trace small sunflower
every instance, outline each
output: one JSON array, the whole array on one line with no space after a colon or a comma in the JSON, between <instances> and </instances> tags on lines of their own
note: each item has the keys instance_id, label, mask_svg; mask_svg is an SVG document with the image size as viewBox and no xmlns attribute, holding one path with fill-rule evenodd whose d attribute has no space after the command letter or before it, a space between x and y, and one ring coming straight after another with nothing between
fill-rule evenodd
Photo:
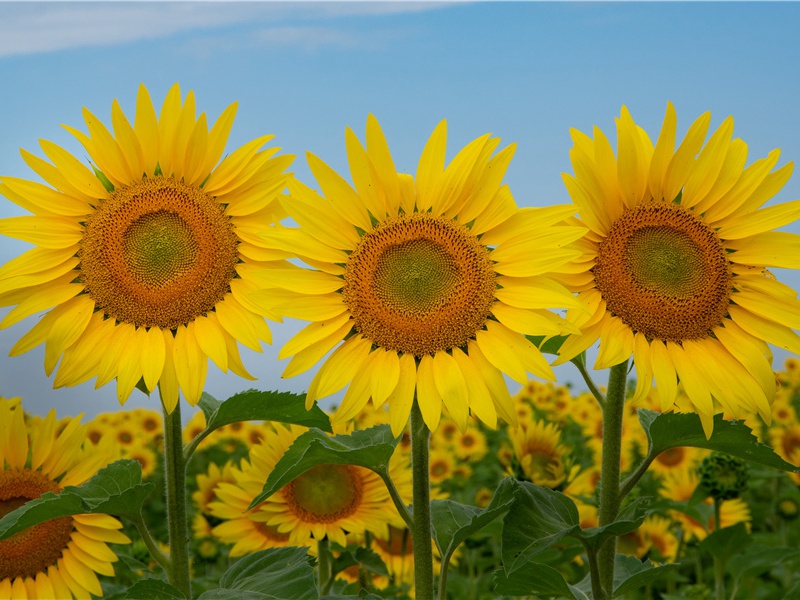
<instances>
[{"instance_id":1,"label":"small sunflower","mask_svg":"<svg viewBox=\"0 0 800 600\"><path fill-rule=\"evenodd\" d=\"M0 598L89 598L90 593L100 597L103 593L97 574L114 576L113 564L119 559L106 543L131 543L120 531L121 523L108 515L94 514L63 517L24 530L0 542ZM109 454L96 447L83 448L87 427L77 419L70 420L61 433L56 434L57 423L54 409L28 434L21 406L13 409L7 400L0 398L0 423L2 427L0 444L0 517L47 492L58 492L67 485L80 485L109 462Z\"/></svg>"},{"instance_id":2,"label":"small sunflower","mask_svg":"<svg viewBox=\"0 0 800 600\"><path fill-rule=\"evenodd\" d=\"M278 461L295 440L306 429L296 426L276 425L265 428L264 440L250 449L249 460L243 460L241 466L232 470L236 484L220 482L215 488L216 500L208 504L211 514L225 521L214 528L213 533L221 541L234 544L230 554L234 556L270 547L291 545L308 546L326 536L333 542L346 546L346 533L381 532L390 524L402 523L381 479L371 470L350 465L323 465L312 468L289 483L255 508L248 510L250 503L262 490L264 483ZM398 470L410 470L394 458L389 467L394 481ZM403 495L410 496L410 490Z\"/></svg>"},{"instance_id":3,"label":"small sunflower","mask_svg":"<svg viewBox=\"0 0 800 600\"><path fill-rule=\"evenodd\" d=\"M677 117L670 103L655 146L624 106L617 122L617 157L605 135L595 127L594 139L572 130L574 146L570 154L575 174L563 177L581 220L591 231L581 242L584 254L560 280L576 291L589 313L574 313L574 322L583 331L564 342L557 362L564 363L600 339L596 369L611 367L633 357L637 373L636 399L646 396L654 378L663 411L672 409L679 378L709 435L713 424L713 396L730 414L757 413L768 423L776 385L767 342L800 354L800 303L794 290L776 280L767 267L800 268L800 235L775 231L800 217L800 200L762 208L787 182L794 166L790 163L773 171L781 153L777 150L746 168L747 145L733 135L733 118L726 119L704 144L711 119L708 112L694 122L676 150Z\"/></svg>"},{"instance_id":4,"label":"small sunflower","mask_svg":"<svg viewBox=\"0 0 800 600\"><path fill-rule=\"evenodd\" d=\"M139 87L134 124L129 122L116 99L112 105L113 135L90 111L83 109L89 135L66 126L87 150L92 169L53 142L40 141L47 161L22 149L23 160L48 184L3 176L0 193L34 215L0 220L0 233L32 243L37 246L0 268L0 306L15 306L0 323L4 328L45 310L45 315L10 351L17 356L45 342L45 371L50 376L60 361L53 385L72 386L96 378L97 388L116 378L117 397L123 404L140 380L150 393L158 386L166 409L173 410L181 390L190 404L196 404L203 390L209 358L222 370L251 378L241 362L237 341L257 351L272 338L264 317L273 316L258 293L264 277L285 254L265 248L257 233L265 224L284 216L276 199L286 185L291 156L274 156L278 148L262 149L272 136L259 137L221 160L238 105L232 103L209 130L205 112L196 117L194 93L190 91L183 101L177 84L169 90L158 117L146 87Z\"/></svg>"},{"instance_id":5,"label":"small sunflower","mask_svg":"<svg viewBox=\"0 0 800 600\"><path fill-rule=\"evenodd\" d=\"M445 168L446 124L443 120L435 129L423 151L415 176L397 172L379 122L371 114L366 121L366 150L349 128L345 135L354 188L317 157L308 153L309 165L321 188L322 196L297 181L290 182L290 197L283 203L288 214L299 224L298 228L275 227L264 236L275 248L296 253L311 269L288 263L274 274L276 313L312 322L281 349L280 358L293 357L283 375L289 377L308 370L333 350L314 377L307 392L307 405L349 386L332 421L347 422L371 399L377 407L389 400L392 431L398 436L407 422L415 394L426 425L435 431L444 404L463 432L470 412L494 428L498 414L509 423L517 423L503 373L524 384L529 372L546 379L556 379L542 353L522 334L545 335L576 331L549 308L579 307L568 290L547 276L550 270L580 256L569 244L584 234L583 226L555 225L575 211L569 206L519 209L502 179L515 149L512 145L493 155L500 140L486 135L465 146Z\"/></svg>"},{"instance_id":6,"label":"small sunflower","mask_svg":"<svg viewBox=\"0 0 800 600\"><path fill-rule=\"evenodd\" d=\"M562 443L561 436L561 430L553 423L546 423L542 421L535 421L516 428L509 428L508 433L511 440L515 455L523 475L534 484L554 488L564 483L566 476L566 471L564 459L567 449Z\"/></svg>"}]
</instances>

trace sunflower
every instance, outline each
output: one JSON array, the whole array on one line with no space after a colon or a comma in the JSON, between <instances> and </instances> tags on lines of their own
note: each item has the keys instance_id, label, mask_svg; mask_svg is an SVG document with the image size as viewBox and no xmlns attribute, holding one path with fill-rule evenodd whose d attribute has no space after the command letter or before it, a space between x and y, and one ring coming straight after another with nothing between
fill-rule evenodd
<instances>
[{"instance_id":1,"label":"sunflower","mask_svg":"<svg viewBox=\"0 0 800 600\"><path fill-rule=\"evenodd\" d=\"M574 130L571 155L575 176L564 174L564 180L582 221L591 231L581 242L585 254L566 269L561 280L577 292L588 313L567 314L582 331L562 344L558 364L568 361L600 339L595 369L611 367L633 357L638 376L635 400L646 395L655 379L663 411L672 407L679 378L709 435L713 424L713 396L733 415L746 411L757 413L768 423L776 385L767 342L800 354L800 303L794 290L778 281L766 267L800 268L800 235L773 231L800 217L800 200L761 208L787 182L793 167L791 163L773 171L781 153L777 150L746 168L747 145L733 135L733 118L726 119L704 144L710 121L710 112L694 121L680 145L675 149L677 118L670 103L655 146L623 106L617 125L617 157L605 135L596 127L593 138Z\"/></svg>"},{"instance_id":2,"label":"sunflower","mask_svg":"<svg viewBox=\"0 0 800 600\"><path fill-rule=\"evenodd\" d=\"M0 306L15 306L0 322L6 328L35 313L47 313L10 351L17 356L45 342L45 371L50 376L59 362L54 386L73 386L96 377L97 388L116 378L117 399L123 404L141 380L149 393L159 386L164 406L172 412L182 391L188 402L195 405L201 396L210 358L219 368L252 379L241 362L237 341L256 351L272 338L264 317L272 316L259 291L263 278L285 254L267 249L256 232L284 214L276 200L290 176L284 172L294 157L274 156L278 148L261 149L272 136L259 137L221 160L238 105L232 103L209 130L205 113L197 117L193 91L183 101L177 83L168 93L158 118L146 87L139 87L134 124L130 124L116 100L112 104L113 135L87 108L83 112L89 134L66 127L87 150L91 169L54 142L40 141L48 161L22 150L23 159L47 184L3 176L0 193L34 215L0 220L0 232L37 246L0 268Z\"/></svg>"},{"instance_id":3,"label":"sunflower","mask_svg":"<svg viewBox=\"0 0 800 600\"><path fill-rule=\"evenodd\" d=\"M692 497L699 483L699 478L695 470L674 470L664 475L661 481L661 496L678 502L688 502ZM751 520L751 515L748 504L741 497L720 502L720 528L726 528L741 522L745 523L748 527ZM713 515L705 525L693 517L678 511L671 511L671 515L682 527L687 540L694 538L701 542L714 529L715 525ZM704 503L710 506L713 502L711 498L705 498Z\"/></svg>"},{"instance_id":4,"label":"sunflower","mask_svg":"<svg viewBox=\"0 0 800 600\"><path fill-rule=\"evenodd\" d=\"M687 470L696 468L702 460L709 452L705 450L692 447L681 446L672 448L658 454L649 467L652 472L658 476L662 476L674 470Z\"/></svg>"},{"instance_id":5,"label":"sunflower","mask_svg":"<svg viewBox=\"0 0 800 600\"><path fill-rule=\"evenodd\" d=\"M231 557L270 547L291 545L306 546L327 536L330 541L346 546L346 533L381 532L389 525L402 523L385 487L378 475L367 469L350 465L323 465L312 468L290 482L269 498L249 511L250 502L262 491L264 483L278 461L295 440L306 429L294 425L290 427L276 424L266 427L263 441L250 449L249 460L243 460L239 468L232 469L235 483L219 483L215 488L216 500L207 504L211 514L225 521L214 528L213 534L222 541L233 545ZM403 476L395 478L399 470L411 471L394 457L390 464L391 479L403 481ZM410 487L404 484L400 491L405 500L410 503Z\"/></svg>"},{"instance_id":6,"label":"sunflower","mask_svg":"<svg viewBox=\"0 0 800 600\"><path fill-rule=\"evenodd\" d=\"M106 514L64 516L24 530L0 542L0 598L88 598L90 594L101 596L103 592L97 574L113 576L117 557L106 543L131 543L120 531L121 523ZM82 448L87 428L78 418L70 420L62 432L56 436L57 423L54 409L31 432L27 433L21 406L13 409L7 400L0 398L0 421L3 427L0 446L0 517L47 492L58 492L67 485L80 485L109 462L109 455L99 447Z\"/></svg>"},{"instance_id":7,"label":"sunflower","mask_svg":"<svg viewBox=\"0 0 800 600\"><path fill-rule=\"evenodd\" d=\"M566 478L566 471L564 459L568 449L561 443L561 432L557 425L540 421L534 421L517 428L510 428L508 434L511 440L516 458L519 464L522 474L528 480L538 485L554 488L562 484Z\"/></svg>"},{"instance_id":8,"label":"sunflower","mask_svg":"<svg viewBox=\"0 0 800 600\"><path fill-rule=\"evenodd\" d=\"M264 236L274 248L295 252L311 269L288 263L274 274L276 313L312 322L282 348L279 358L293 357L283 374L286 378L308 370L333 350L308 386L307 405L349 386L333 419L335 423L350 420L371 398L376 407L389 400L392 431L398 436L406 424L415 395L427 426L435 431L441 415L442 401L463 432L470 412L493 428L498 414L511 424L517 421L503 373L524 384L528 372L553 381L553 371L538 349L521 334L544 335L576 331L560 317L546 309L579 306L568 290L548 277L548 271L580 255L569 243L585 234L582 226L554 225L575 211L569 206L519 209L502 178L516 148L509 146L492 156L500 140L486 135L465 146L445 168L446 124L443 120L435 129L423 151L415 177L397 172L379 123L371 114L366 121L366 150L349 128L345 135L354 189L318 157L308 153L309 165L322 191L321 195L293 180L284 207L300 227L274 227Z\"/></svg>"}]
</instances>

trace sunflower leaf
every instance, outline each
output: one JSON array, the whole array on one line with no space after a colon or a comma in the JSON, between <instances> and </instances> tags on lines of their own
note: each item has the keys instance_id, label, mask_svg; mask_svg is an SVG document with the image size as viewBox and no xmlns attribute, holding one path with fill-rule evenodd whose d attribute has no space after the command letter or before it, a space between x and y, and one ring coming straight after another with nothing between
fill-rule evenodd
<instances>
[{"instance_id":1,"label":"sunflower leaf","mask_svg":"<svg viewBox=\"0 0 800 600\"><path fill-rule=\"evenodd\" d=\"M239 559L223 574L219 582L219 588L207 591L200 595L198 600L318 600L313 559L307 554L308 548L284 547L263 550Z\"/></svg>"},{"instance_id":2,"label":"sunflower leaf","mask_svg":"<svg viewBox=\"0 0 800 600\"><path fill-rule=\"evenodd\" d=\"M451 555L462 542L498 517L508 512L514 501L516 491L520 485L512 478L505 478L498 487L490 503L485 509L461 504L451 500L434 500L431 504L431 514L433 529L433 537L441 555L443 562L448 561Z\"/></svg>"},{"instance_id":3,"label":"sunflower leaf","mask_svg":"<svg viewBox=\"0 0 800 600\"><path fill-rule=\"evenodd\" d=\"M651 498L644 497L640 497L622 509L616 519L612 522L604 526L589 528L582 530L579 536L586 547L597 551L606 540L612 537L618 537L631 532L639 528L643 522L648 512L647 508Z\"/></svg>"},{"instance_id":4,"label":"sunflower leaf","mask_svg":"<svg viewBox=\"0 0 800 600\"><path fill-rule=\"evenodd\" d=\"M745 523L741 522L728 527L725 527L711 532L698 546L700 550L719 560L724 564L732 557L742 552L753 540L748 533Z\"/></svg>"},{"instance_id":5,"label":"sunflower leaf","mask_svg":"<svg viewBox=\"0 0 800 600\"><path fill-rule=\"evenodd\" d=\"M494 591L500 594L511 596L529 596L533 595L549 597L566 598L573 600L588 600L588 596L576 587L569 585L562 574L557 569L542 563L528 562L508 574L500 570L494 572Z\"/></svg>"},{"instance_id":6,"label":"sunflower leaf","mask_svg":"<svg viewBox=\"0 0 800 600\"><path fill-rule=\"evenodd\" d=\"M349 435L328 436L324 432L314 428L300 435L278 462L269 476L261 492L251 503L250 508L255 507L294 479L313 467L333 464L365 467L383 476L387 474L390 459L400 438L394 438L389 425L380 425L365 430L355 431Z\"/></svg>"},{"instance_id":7,"label":"sunflower leaf","mask_svg":"<svg viewBox=\"0 0 800 600\"><path fill-rule=\"evenodd\" d=\"M259 420L296 424L308 427L314 427L328 432L332 431L328 416L316 405L310 410L305 410L305 396L288 392L248 390L237 394L221 402L206 394L201 397L200 405L206 417L207 424L206 428L211 431L220 427L237 422Z\"/></svg>"},{"instance_id":8,"label":"sunflower leaf","mask_svg":"<svg viewBox=\"0 0 800 600\"><path fill-rule=\"evenodd\" d=\"M169 584L161 580L155 579L144 579L137 582L127 590L124 596L122 596L123 600L185 600L185 597L181 591Z\"/></svg>"},{"instance_id":9,"label":"sunflower leaf","mask_svg":"<svg viewBox=\"0 0 800 600\"><path fill-rule=\"evenodd\" d=\"M790 464L777 455L773 449L759 442L747 425L740 421L725 421L720 413L714 417L714 429L710 438L706 439L699 417L695 414L659 413L643 409L638 411L639 420L647 435L649 447L648 458L653 459L659 454L670 449L683 446L702 448L721 452L756 463L784 471L800 472L800 468Z\"/></svg>"},{"instance_id":10,"label":"sunflower leaf","mask_svg":"<svg viewBox=\"0 0 800 600\"><path fill-rule=\"evenodd\" d=\"M636 557L617 554L615 558L614 587L614 597L621 596L647 585L677 569L681 565L674 563L658 566L654 566L648 559L641 563Z\"/></svg>"},{"instance_id":11,"label":"sunflower leaf","mask_svg":"<svg viewBox=\"0 0 800 600\"><path fill-rule=\"evenodd\" d=\"M7 538L27 528L53 519L80 514L93 514L100 513L121 516L134 516L138 515L145 500L156 487L151 483L141 483L141 465L135 460L123 459L114 462L99 470L97 474L80 486L67 486L59 493L48 492L10 512L0 519L0 540Z\"/></svg>"},{"instance_id":12,"label":"sunflower leaf","mask_svg":"<svg viewBox=\"0 0 800 600\"><path fill-rule=\"evenodd\" d=\"M510 575L518 569L523 568L537 555L565 537L580 535L579 513L572 499L562 493L526 482L518 484L515 501L504 518L502 540L502 555L505 574Z\"/></svg>"},{"instance_id":13,"label":"sunflower leaf","mask_svg":"<svg viewBox=\"0 0 800 600\"><path fill-rule=\"evenodd\" d=\"M527 339L533 343L542 353L552 354L557 355L561 347L569 337L568 335L552 336L536 336L526 335Z\"/></svg>"}]
</instances>

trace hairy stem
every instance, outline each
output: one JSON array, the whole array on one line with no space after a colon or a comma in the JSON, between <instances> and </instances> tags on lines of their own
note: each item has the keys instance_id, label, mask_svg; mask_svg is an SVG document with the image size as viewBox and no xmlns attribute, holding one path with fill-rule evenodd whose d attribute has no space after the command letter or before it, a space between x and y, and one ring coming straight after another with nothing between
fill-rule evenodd
<instances>
[{"instance_id":1,"label":"hairy stem","mask_svg":"<svg viewBox=\"0 0 800 600\"><path fill-rule=\"evenodd\" d=\"M433 564L430 503L429 459L429 451L430 431L424 421L416 397L411 412L411 439L413 499L412 530L415 576L415 591L417 600L434 600Z\"/></svg>"},{"instance_id":2,"label":"hairy stem","mask_svg":"<svg viewBox=\"0 0 800 600\"><path fill-rule=\"evenodd\" d=\"M620 487L620 463L625 394L628 368L628 360L610 368L608 387L603 408L603 426L599 518L599 523L601 527L613 522L618 515L621 502ZM613 593L614 564L617 542L616 538L611 538L598 550L598 566L603 595L602 598L611 598Z\"/></svg>"},{"instance_id":3,"label":"hairy stem","mask_svg":"<svg viewBox=\"0 0 800 600\"><path fill-rule=\"evenodd\" d=\"M191 598L191 583L189 565L189 535L186 496L185 465L182 442L182 433L180 403L178 403L171 414L164 410L164 446L167 512L171 568L170 575L170 583L182 592L186 598Z\"/></svg>"}]
</instances>

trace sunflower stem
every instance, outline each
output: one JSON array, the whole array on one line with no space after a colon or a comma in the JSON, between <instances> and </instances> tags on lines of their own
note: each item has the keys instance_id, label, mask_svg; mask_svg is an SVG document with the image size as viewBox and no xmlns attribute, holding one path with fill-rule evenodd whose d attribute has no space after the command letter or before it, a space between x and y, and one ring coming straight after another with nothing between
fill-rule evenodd
<instances>
[{"instance_id":1,"label":"sunflower stem","mask_svg":"<svg viewBox=\"0 0 800 600\"><path fill-rule=\"evenodd\" d=\"M326 536L318 541L318 590L320 596L327 595L333 582L332 569L332 559L329 540Z\"/></svg>"},{"instance_id":2,"label":"sunflower stem","mask_svg":"<svg viewBox=\"0 0 800 600\"><path fill-rule=\"evenodd\" d=\"M146 524L140 511L138 515L134 518L130 516L126 517L136 528L143 542L149 551L152 558L162 567L170 578L172 569L169 557L161 551Z\"/></svg>"},{"instance_id":3,"label":"sunflower stem","mask_svg":"<svg viewBox=\"0 0 800 600\"><path fill-rule=\"evenodd\" d=\"M715 590L715 598L718 600L725 600L725 585L724 581L725 563L720 557L715 554L713 558L714 562ZM718 531L721 527L721 500L717 498L714 498L714 531Z\"/></svg>"},{"instance_id":4,"label":"sunflower stem","mask_svg":"<svg viewBox=\"0 0 800 600\"><path fill-rule=\"evenodd\" d=\"M171 414L164 409L164 425L165 445L164 449L165 463L166 495L171 569L169 575L170 583L182 592L186 598L191 598L191 583L189 565L189 535L186 496L185 465L182 442L182 428L179 402Z\"/></svg>"},{"instance_id":5,"label":"sunflower stem","mask_svg":"<svg viewBox=\"0 0 800 600\"><path fill-rule=\"evenodd\" d=\"M581 353L570 361L578 368L578 369L588 388L602 409L605 403L605 397L595 383L592 378L586 367L585 354Z\"/></svg>"},{"instance_id":6,"label":"sunflower stem","mask_svg":"<svg viewBox=\"0 0 800 600\"><path fill-rule=\"evenodd\" d=\"M612 523L618 515L621 501L620 488L620 466L623 417L628 365L628 360L610 368L608 387L603 408L603 422L599 522L601 527ZM597 565L599 571L602 599L612 598L613 592L614 566L617 542L616 537L612 537L599 549Z\"/></svg>"},{"instance_id":7,"label":"sunflower stem","mask_svg":"<svg viewBox=\"0 0 800 600\"><path fill-rule=\"evenodd\" d=\"M414 558L416 599L421 600L434 600L433 564L430 502L429 453L430 431L425 423L416 398L411 409L411 438L413 498L412 537Z\"/></svg>"},{"instance_id":8,"label":"sunflower stem","mask_svg":"<svg viewBox=\"0 0 800 600\"><path fill-rule=\"evenodd\" d=\"M388 470L378 473L386 486L390 496L398 512L408 528L411 529L413 526L413 519L411 511L410 511L403 501L393 481L389 475Z\"/></svg>"}]
</instances>

